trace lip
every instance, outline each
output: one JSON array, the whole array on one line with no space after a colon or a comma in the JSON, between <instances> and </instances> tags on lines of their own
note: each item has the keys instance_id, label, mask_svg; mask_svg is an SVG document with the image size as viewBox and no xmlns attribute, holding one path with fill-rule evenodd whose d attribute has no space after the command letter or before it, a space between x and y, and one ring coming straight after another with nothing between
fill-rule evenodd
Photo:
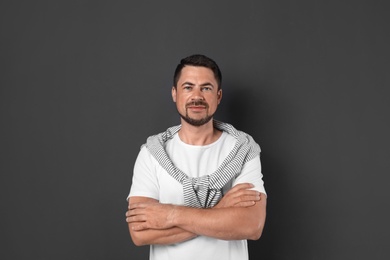
<instances>
[{"instance_id":1,"label":"lip","mask_svg":"<svg viewBox=\"0 0 390 260\"><path fill-rule=\"evenodd\" d=\"M189 106L187 108L192 110L195 111L199 111L204 110L207 108L204 106Z\"/></svg>"}]
</instances>

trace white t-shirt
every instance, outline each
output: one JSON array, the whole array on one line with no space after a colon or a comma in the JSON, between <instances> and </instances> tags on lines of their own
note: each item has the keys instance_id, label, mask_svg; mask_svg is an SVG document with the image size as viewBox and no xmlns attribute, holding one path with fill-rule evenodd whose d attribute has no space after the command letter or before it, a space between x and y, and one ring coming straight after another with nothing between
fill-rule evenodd
<instances>
[{"instance_id":1,"label":"white t-shirt","mask_svg":"<svg viewBox=\"0 0 390 260\"><path fill-rule=\"evenodd\" d=\"M235 138L225 132L223 132L220 138L215 142L211 144L203 146L196 146L187 144L181 141L177 133L168 141L165 148L168 155L177 168L181 170L190 177L198 177L211 174L217 169L233 148L236 142ZM199 236L191 240L185 242L169 245L150 245L150 260L174 260L178 259L195 260L219 259L230 260L234 260L238 259L243 260L248 259L247 240L236 240L226 241L203 236ZM141 196L155 199L162 203L166 203L180 205L184 204L183 188L181 184L168 174L160 165L144 146L141 150L137 158L134 168L133 179L129 197L134 196ZM232 180L223 188L224 194L232 187L240 183L252 183L255 185L254 189L265 194L261 170L260 158L256 157L244 165L242 171L238 177Z\"/></svg>"}]
</instances>

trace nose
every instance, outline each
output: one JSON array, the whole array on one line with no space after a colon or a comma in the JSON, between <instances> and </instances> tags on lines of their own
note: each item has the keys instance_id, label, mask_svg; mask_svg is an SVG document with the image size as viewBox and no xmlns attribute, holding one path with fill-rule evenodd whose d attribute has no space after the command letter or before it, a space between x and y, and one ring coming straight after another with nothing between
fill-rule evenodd
<instances>
[{"instance_id":1,"label":"nose","mask_svg":"<svg viewBox=\"0 0 390 260\"><path fill-rule=\"evenodd\" d=\"M193 92L193 94L191 98L191 100L204 100L203 93L199 88L195 88Z\"/></svg>"}]
</instances>

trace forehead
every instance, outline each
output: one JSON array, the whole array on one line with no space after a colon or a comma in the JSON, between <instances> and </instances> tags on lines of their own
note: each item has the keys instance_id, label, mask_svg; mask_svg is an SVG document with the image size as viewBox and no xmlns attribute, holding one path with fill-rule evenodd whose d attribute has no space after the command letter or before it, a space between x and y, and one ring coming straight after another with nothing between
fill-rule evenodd
<instances>
[{"instance_id":1,"label":"forehead","mask_svg":"<svg viewBox=\"0 0 390 260\"><path fill-rule=\"evenodd\" d=\"M194 66L186 66L182 68L180 76L178 80L179 82L186 81L193 81L191 80L199 81L203 81L216 82L216 79L214 74L212 70L206 67Z\"/></svg>"}]
</instances>

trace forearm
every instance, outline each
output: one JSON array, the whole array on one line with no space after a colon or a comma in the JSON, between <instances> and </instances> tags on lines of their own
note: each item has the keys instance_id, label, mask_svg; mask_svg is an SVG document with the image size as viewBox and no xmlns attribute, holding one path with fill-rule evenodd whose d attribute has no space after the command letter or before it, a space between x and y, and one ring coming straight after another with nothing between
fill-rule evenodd
<instances>
[{"instance_id":1,"label":"forearm","mask_svg":"<svg viewBox=\"0 0 390 260\"><path fill-rule=\"evenodd\" d=\"M194 233L181 229L183 228L176 227L165 229L158 230L156 229L148 229L140 231L134 231L131 227L135 224L129 223L129 230L133 243L138 246L156 244L164 245L178 243L186 241L196 237Z\"/></svg>"},{"instance_id":2,"label":"forearm","mask_svg":"<svg viewBox=\"0 0 390 260\"><path fill-rule=\"evenodd\" d=\"M154 244L170 244L182 242L190 239L196 236L196 235L190 232L178 227L174 227L163 229L147 229L140 231L133 230L135 226L141 223L139 222L135 222L129 223L128 221L128 226L130 235L134 244L138 246ZM129 200L129 207L131 203L144 202L154 203L158 203L157 200L145 197L131 197Z\"/></svg>"},{"instance_id":3,"label":"forearm","mask_svg":"<svg viewBox=\"0 0 390 260\"><path fill-rule=\"evenodd\" d=\"M172 228L180 228L181 231L189 232L191 234L181 233L151 233L155 235L143 236L143 243L152 243L156 241L164 236L171 237L176 237L172 240L179 243L196 235L208 236L219 239L230 240L248 239L255 240L260 237L264 226L266 214L266 195L251 191L247 191L244 184L235 187L224 196L216 207L209 209L200 209L168 204L163 204L154 202L150 203L146 201L139 203L130 204L129 210L126 214L127 218L126 221L131 224L130 229L132 236L139 234L134 232L161 230L169 230ZM163 234L156 237L155 234Z\"/></svg>"},{"instance_id":4,"label":"forearm","mask_svg":"<svg viewBox=\"0 0 390 260\"><path fill-rule=\"evenodd\" d=\"M173 220L174 225L190 232L200 235L212 237L225 240L233 240L246 239L257 240L261 235L264 226L266 214L265 212L266 202L265 196L263 196L262 200L258 201L254 206L250 207L200 209L184 207L179 206L175 207L175 212Z\"/></svg>"}]
</instances>

